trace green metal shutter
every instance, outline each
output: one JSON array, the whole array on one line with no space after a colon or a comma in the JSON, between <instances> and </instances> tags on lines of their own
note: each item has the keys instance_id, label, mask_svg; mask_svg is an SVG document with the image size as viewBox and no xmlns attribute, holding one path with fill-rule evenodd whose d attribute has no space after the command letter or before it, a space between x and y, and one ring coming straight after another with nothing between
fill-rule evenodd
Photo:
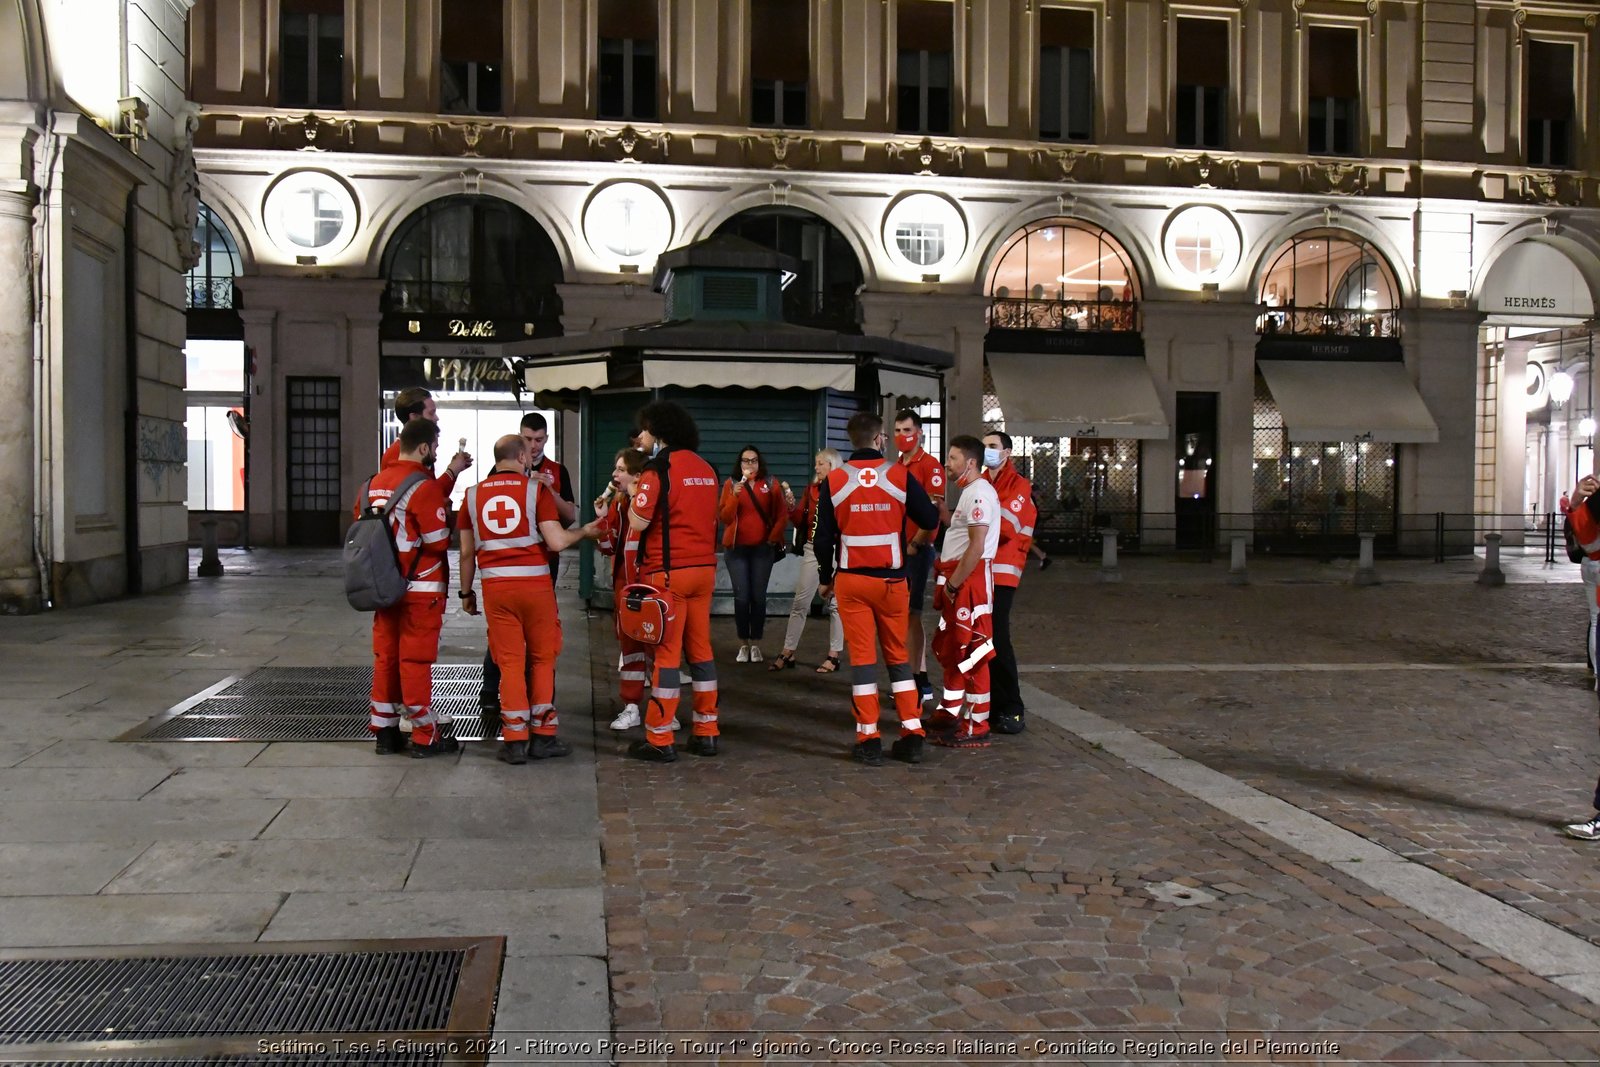
<instances>
[{"instance_id":1,"label":"green metal shutter","mask_svg":"<svg viewBox=\"0 0 1600 1067\"><path fill-rule=\"evenodd\" d=\"M811 477L813 452L820 447L815 438L817 394L796 390L669 390L667 395L683 404L695 418L701 434L700 454L715 467L721 479L736 475L738 453L747 446L756 446L766 457L770 473L794 487L797 495Z\"/></svg>"}]
</instances>

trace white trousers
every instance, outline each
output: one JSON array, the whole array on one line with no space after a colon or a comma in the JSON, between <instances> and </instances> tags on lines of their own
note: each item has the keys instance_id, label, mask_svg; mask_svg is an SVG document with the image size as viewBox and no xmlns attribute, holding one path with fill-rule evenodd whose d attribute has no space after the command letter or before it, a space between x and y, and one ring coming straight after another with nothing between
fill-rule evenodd
<instances>
[{"instance_id":1,"label":"white trousers","mask_svg":"<svg viewBox=\"0 0 1600 1067\"><path fill-rule=\"evenodd\" d=\"M808 543L804 549L783 648L790 650L797 649L804 630L812 600L820 584L819 571L812 544ZM829 653L838 652L843 649L843 633L835 599L830 597L827 603L829 618Z\"/></svg>"}]
</instances>

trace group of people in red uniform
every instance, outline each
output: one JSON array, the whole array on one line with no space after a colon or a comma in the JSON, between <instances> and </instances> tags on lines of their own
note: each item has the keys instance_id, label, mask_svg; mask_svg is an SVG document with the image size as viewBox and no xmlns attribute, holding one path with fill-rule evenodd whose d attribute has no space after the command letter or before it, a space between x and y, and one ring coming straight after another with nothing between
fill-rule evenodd
<instances>
[{"instance_id":1,"label":"group of people in red uniform","mask_svg":"<svg viewBox=\"0 0 1600 1067\"><path fill-rule=\"evenodd\" d=\"M649 762L674 763L684 674L691 690L687 752L707 758L719 754L718 678L710 631L720 517L732 510L737 548L742 493L762 519L762 549L771 531L802 510L819 595L835 603L848 656L855 735L851 756L870 767L883 763L877 662L881 650L900 727L890 756L920 763L926 739L956 748L985 747L992 732L1021 733L1025 719L1009 641L1009 610L1031 542L1035 518L1030 487L1010 463L1010 439L1003 434L953 437L942 462L921 449L921 419L905 410L894 421L898 461L886 458L883 418L861 411L846 425L853 451L843 462L817 463L818 478L801 502L767 475L768 510L754 496L764 471L756 451L751 473L730 490L698 451L699 428L681 405L660 400L640 410L635 442L616 454L610 483L588 524L574 526L565 471L530 462L529 427L496 440L490 474L468 490L454 527L460 532L459 595L467 612L487 616L491 660L499 669L500 758L512 764L567 755L571 748L559 738L553 679L562 636L553 583L556 552L589 538L612 558L615 589L642 582L659 590L669 606L663 640L651 646L619 634L622 709L612 729L645 728L628 755ZM390 516L400 562L409 582L405 599L375 617L371 727L379 754L407 752L418 759L459 749L441 730L431 707L431 677L448 589L449 495L457 475L473 462L463 449L434 477L439 433L427 392L407 389L395 400L403 431L364 490L361 505L380 508L398 491L404 495ZM920 607L930 580L940 623L931 647L943 670L943 698L932 700ZM740 638L746 660L757 608L752 596Z\"/></svg>"}]
</instances>

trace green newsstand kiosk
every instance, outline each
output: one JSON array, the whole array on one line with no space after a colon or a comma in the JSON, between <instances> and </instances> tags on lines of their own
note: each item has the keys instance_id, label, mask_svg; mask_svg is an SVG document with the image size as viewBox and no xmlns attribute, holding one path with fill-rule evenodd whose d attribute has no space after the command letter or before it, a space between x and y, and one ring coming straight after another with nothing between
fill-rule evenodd
<instances>
[{"instance_id":1,"label":"green newsstand kiosk","mask_svg":"<svg viewBox=\"0 0 1600 1067\"><path fill-rule=\"evenodd\" d=\"M609 477L615 451L626 445L638 409L655 398L675 399L695 416L701 432L701 454L726 478L741 448L753 444L763 451L773 474L800 493L812 476L812 456L824 446L850 453L843 428L851 413L943 401L942 373L954 363L945 351L889 339L801 326L782 319L782 287L799 266L791 258L736 236L721 235L662 254L652 282L665 298L665 317L659 322L585 334L518 342L503 351L518 360L525 387L540 406L578 413L581 451L578 495L583 519ZM596 608L611 606L609 571L602 566L597 580L597 552L586 544L581 555L580 595ZM776 566L769 588L769 617L788 613L799 563L791 554ZM715 610L731 613L731 587L720 565Z\"/></svg>"}]
</instances>

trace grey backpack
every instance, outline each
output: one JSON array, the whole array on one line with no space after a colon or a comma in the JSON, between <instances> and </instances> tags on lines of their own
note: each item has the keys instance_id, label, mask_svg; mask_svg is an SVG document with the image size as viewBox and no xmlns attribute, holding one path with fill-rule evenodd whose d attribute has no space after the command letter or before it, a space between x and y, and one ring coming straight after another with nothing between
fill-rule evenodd
<instances>
[{"instance_id":1,"label":"grey backpack","mask_svg":"<svg viewBox=\"0 0 1600 1067\"><path fill-rule=\"evenodd\" d=\"M384 507L363 506L358 518L349 527L344 543L342 556L346 597L351 606L358 611L371 612L392 606L402 599L420 564L422 554L419 548L409 575L402 572L390 520L394 510L427 475L414 472L399 484ZM362 489L362 501L368 500L369 481Z\"/></svg>"}]
</instances>

